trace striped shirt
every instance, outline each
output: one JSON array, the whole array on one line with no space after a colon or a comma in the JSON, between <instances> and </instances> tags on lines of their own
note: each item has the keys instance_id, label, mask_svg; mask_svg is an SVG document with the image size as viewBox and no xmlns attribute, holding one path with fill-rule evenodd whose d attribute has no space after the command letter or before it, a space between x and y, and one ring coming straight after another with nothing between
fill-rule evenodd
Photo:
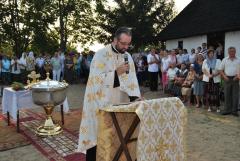
<instances>
[{"instance_id":1,"label":"striped shirt","mask_svg":"<svg viewBox=\"0 0 240 161\"><path fill-rule=\"evenodd\" d=\"M203 54L204 58L208 57L207 56L208 49L203 49L199 52Z\"/></svg>"}]
</instances>

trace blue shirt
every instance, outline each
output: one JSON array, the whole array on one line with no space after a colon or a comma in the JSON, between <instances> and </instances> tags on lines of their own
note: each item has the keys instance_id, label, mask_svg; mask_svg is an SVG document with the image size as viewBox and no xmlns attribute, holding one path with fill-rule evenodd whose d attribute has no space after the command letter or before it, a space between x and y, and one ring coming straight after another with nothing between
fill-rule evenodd
<instances>
[{"instance_id":1,"label":"blue shirt","mask_svg":"<svg viewBox=\"0 0 240 161\"><path fill-rule=\"evenodd\" d=\"M6 59L3 59L2 62L2 72L10 72L10 68L11 64L10 60Z\"/></svg>"}]
</instances>

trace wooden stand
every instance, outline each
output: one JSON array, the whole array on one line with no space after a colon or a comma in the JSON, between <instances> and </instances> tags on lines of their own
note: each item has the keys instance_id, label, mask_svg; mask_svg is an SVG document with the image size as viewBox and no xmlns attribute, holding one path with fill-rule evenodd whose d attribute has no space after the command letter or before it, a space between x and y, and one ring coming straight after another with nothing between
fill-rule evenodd
<instances>
[{"instance_id":1,"label":"wooden stand","mask_svg":"<svg viewBox=\"0 0 240 161\"><path fill-rule=\"evenodd\" d=\"M121 144L116 153L113 159L113 161L118 161L123 151L127 159L127 161L132 161L132 159L129 152L127 145L129 143L134 142L132 141L137 141L137 138L131 139L130 139L138 125L140 121L137 115L135 117L130 127L127 132L125 137L124 138L118 122L116 116L114 112L111 112L110 114L113 121L113 123L116 129L117 134Z\"/></svg>"}]
</instances>

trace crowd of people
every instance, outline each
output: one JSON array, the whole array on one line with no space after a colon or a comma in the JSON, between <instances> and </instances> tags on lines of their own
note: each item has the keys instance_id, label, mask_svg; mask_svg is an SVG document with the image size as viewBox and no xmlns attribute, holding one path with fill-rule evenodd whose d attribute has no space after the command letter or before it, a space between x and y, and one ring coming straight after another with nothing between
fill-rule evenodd
<instances>
[{"instance_id":1,"label":"crowd of people","mask_svg":"<svg viewBox=\"0 0 240 161\"><path fill-rule=\"evenodd\" d=\"M87 54L74 52L65 53L60 50L55 52L53 56L47 53L43 53L35 54L32 51L28 52L23 52L20 58L14 56L10 57L5 53L0 53L0 69L1 73L0 78L2 85L9 85L14 82L20 82L26 84L28 79L28 75L33 71L35 71L41 75L40 80L46 79L46 73L49 72L50 74L50 78L54 80L60 81L64 80L70 84L80 82L86 82L88 78L89 70L91 61L95 52L91 51Z\"/></svg>"},{"instance_id":2,"label":"crowd of people","mask_svg":"<svg viewBox=\"0 0 240 161\"><path fill-rule=\"evenodd\" d=\"M224 115L231 114L238 117L239 95L240 65L240 60L236 55L236 51L235 47L230 47L228 50L228 55L224 58L223 49L220 44L218 48L214 49L211 45L207 49L207 44L203 42L202 46L197 47L196 51L194 47L189 54L187 50L179 48L170 50L162 50L158 51L152 48L149 53L140 53L133 56L135 62L137 73L137 77L140 85L149 86L151 91L157 91L160 83L164 92L179 97L187 105L194 105L198 108L204 106L210 111L215 111L220 112ZM224 109L220 110L220 106L221 100L224 100Z\"/></svg>"},{"instance_id":3,"label":"crowd of people","mask_svg":"<svg viewBox=\"0 0 240 161\"><path fill-rule=\"evenodd\" d=\"M221 114L229 114L238 115L239 95L240 65L240 60L236 55L236 50L233 46L228 49L228 56L224 58L223 49L220 44L215 50L211 45L208 49L207 44L203 42L202 46L197 47L196 51L194 47L189 54L186 48L185 50L180 48L169 50L162 50L158 51L153 48L148 52L136 54L133 55L133 59L135 63L138 81L140 86L149 86L151 91L158 91L158 86L160 84L164 92L181 98L184 103L188 105L195 105L198 109L201 105L207 107L208 111L217 110L215 111L220 112L220 108L221 100L224 100L224 108ZM41 75L40 79L46 79L46 72L50 72L50 78L59 81L66 80L69 84L81 82L87 82L91 62L95 53L91 51L88 54L75 52L65 53L59 50L52 56L47 53L34 54L32 51L28 52L23 52L20 58L14 56L10 58L4 53L0 53L0 78L2 85L9 85L13 82L18 82L27 83L28 78L27 76L33 71L35 71Z\"/></svg>"}]
</instances>

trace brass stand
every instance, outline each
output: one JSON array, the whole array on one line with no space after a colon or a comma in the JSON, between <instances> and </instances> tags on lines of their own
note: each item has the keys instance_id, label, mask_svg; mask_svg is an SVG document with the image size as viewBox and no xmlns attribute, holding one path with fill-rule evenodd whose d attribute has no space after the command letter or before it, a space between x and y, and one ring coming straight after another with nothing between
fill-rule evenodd
<instances>
[{"instance_id":1,"label":"brass stand","mask_svg":"<svg viewBox=\"0 0 240 161\"><path fill-rule=\"evenodd\" d=\"M47 117L45 121L44 125L39 126L36 131L36 134L43 136L56 135L62 132L62 129L60 125L56 124L53 123L52 117L51 115L53 111L54 107L53 105L47 105L49 106L44 106L44 109L46 113Z\"/></svg>"},{"instance_id":2,"label":"brass stand","mask_svg":"<svg viewBox=\"0 0 240 161\"><path fill-rule=\"evenodd\" d=\"M53 123L52 116L51 117L54 107L54 105L52 104L46 104L48 105L44 105L43 107L46 113L47 118L46 119L44 125L39 126L36 130L36 134L40 135L41 136L57 135L58 134L62 132L63 131L60 125L56 124ZM48 83L51 79L49 77L49 71L48 69L46 74L47 76L46 80ZM62 115L62 119L63 117L63 111L61 111Z\"/></svg>"},{"instance_id":3,"label":"brass stand","mask_svg":"<svg viewBox=\"0 0 240 161\"><path fill-rule=\"evenodd\" d=\"M54 105L45 105L47 106L43 106L46 113L47 117L45 121L44 125L39 126L36 131L36 135L37 133L38 135L43 136L56 135L62 132L62 129L60 125L56 124L53 123L52 116L51 117L54 107ZM46 80L49 81L50 81L49 74L49 72L46 73L47 76Z\"/></svg>"}]
</instances>

